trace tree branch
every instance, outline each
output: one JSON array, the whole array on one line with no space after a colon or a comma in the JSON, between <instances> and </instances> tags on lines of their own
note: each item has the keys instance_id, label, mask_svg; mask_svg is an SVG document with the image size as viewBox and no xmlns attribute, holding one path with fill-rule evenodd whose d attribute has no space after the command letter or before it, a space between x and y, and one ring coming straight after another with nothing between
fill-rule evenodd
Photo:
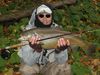
<instances>
[{"instance_id":1,"label":"tree branch","mask_svg":"<svg viewBox=\"0 0 100 75\"><path fill-rule=\"evenodd\" d=\"M26 17L30 17L32 13L32 12L34 9L33 7L32 9L19 11L13 12L9 14L5 15L0 15L0 23L10 22L14 22ZM61 1L54 4L50 4L53 8L57 8L61 7L65 4L73 4L77 1L75 0L63 0L65 1Z\"/></svg>"}]
</instances>

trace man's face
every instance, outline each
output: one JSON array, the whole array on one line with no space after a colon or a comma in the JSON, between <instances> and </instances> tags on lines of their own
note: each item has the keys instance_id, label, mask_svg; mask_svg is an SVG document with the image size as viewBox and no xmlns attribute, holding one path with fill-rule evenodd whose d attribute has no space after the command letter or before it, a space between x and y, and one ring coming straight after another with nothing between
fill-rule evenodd
<instances>
[{"instance_id":1,"label":"man's face","mask_svg":"<svg viewBox=\"0 0 100 75\"><path fill-rule=\"evenodd\" d=\"M40 13L39 15L38 13L38 18L40 21L41 22L45 25L50 25L52 20L52 15L47 13Z\"/></svg>"}]
</instances>

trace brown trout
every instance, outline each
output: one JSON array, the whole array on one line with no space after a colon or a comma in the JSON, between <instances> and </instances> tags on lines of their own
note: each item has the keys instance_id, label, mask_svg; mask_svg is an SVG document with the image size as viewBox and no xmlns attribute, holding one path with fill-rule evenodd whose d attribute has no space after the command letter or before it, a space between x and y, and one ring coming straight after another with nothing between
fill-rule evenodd
<instances>
[{"instance_id":1,"label":"brown trout","mask_svg":"<svg viewBox=\"0 0 100 75\"><path fill-rule=\"evenodd\" d=\"M49 28L34 28L36 29L32 29L22 32L21 37L19 39L20 41L24 41L22 40L26 41L31 37L34 35L39 35L41 39L40 42L41 43L43 48L46 49L50 49L57 48L57 42L59 38L63 37L66 41L69 40L71 44L71 46L78 46L84 49L88 48L87 47L87 44L77 36L76 35L78 34L73 34L70 32L64 31L58 30L60 29L52 28L53 29Z\"/></svg>"}]
</instances>

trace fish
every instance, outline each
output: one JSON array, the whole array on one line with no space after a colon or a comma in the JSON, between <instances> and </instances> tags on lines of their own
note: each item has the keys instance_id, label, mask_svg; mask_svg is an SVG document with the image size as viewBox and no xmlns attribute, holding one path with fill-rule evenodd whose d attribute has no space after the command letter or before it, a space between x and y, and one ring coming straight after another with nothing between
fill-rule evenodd
<instances>
[{"instance_id":1,"label":"fish","mask_svg":"<svg viewBox=\"0 0 100 75\"><path fill-rule=\"evenodd\" d=\"M29 41L27 40L33 36L37 35L42 39L39 40L42 47L42 48L47 49L52 49L57 48L57 42L59 39L60 38L64 38L65 41L69 40L70 42L70 46L75 47L76 46L80 47L84 49L87 49L87 45L88 46L86 42L79 37L78 36L77 34L74 34L70 32L58 29L59 28L55 29L57 28L36 28L28 30L22 32L21 35L22 36L18 39L21 41Z\"/></svg>"}]
</instances>

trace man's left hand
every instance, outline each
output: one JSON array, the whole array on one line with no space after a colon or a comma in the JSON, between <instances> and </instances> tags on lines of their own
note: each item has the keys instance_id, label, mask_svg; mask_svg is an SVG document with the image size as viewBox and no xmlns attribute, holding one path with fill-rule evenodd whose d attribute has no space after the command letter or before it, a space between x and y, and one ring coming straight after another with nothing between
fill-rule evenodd
<instances>
[{"instance_id":1,"label":"man's left hand","mask_svg":"<svg viewBox=\"0 0 100 75\"><path fill-rule=\"evenodd\" d=\"M69 40L65 40L64 38L60 38L58 41L57 46L57 50L56 48L55 52L58 53L66 49L67 49L70 44Z\"/></svg>"}]
</instances>

